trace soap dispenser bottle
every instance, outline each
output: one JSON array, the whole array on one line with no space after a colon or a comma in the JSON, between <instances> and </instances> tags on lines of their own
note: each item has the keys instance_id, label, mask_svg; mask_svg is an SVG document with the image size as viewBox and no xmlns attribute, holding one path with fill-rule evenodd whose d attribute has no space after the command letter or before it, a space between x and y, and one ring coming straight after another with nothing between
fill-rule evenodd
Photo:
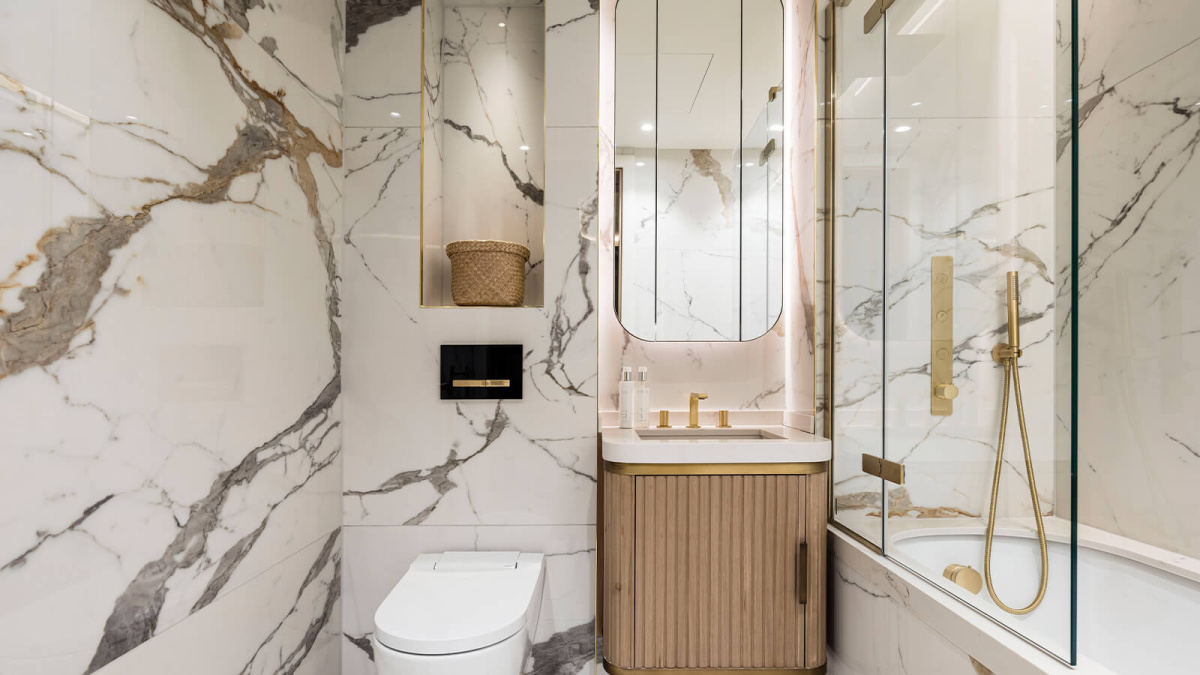
<instances>
[{"instance_id":1,"label":"soap dispenser bottle","mask_svg":"<svg viewBox=\"0 0 1200 675\"><path fill-rule=\"evenodd\" d=\"M649 404L650 390L648 379L647 367L643 366L638 368L638 376L635 383L634 398L634 428L649 428Z\"/></svg>"},{"instance_id":2,"label":"soap dispenser bottle","mask_svg":"<svg viewBox=\"0 0 1200 675\"><path fill-rule=\"evenodd\" d=\"M619 418L619 426L623 429L632 429L634 425L634 408L635 400L634 383L632 379L632 367L623 367L620 380L618 396Z\"/></svg>"}]
</instances>

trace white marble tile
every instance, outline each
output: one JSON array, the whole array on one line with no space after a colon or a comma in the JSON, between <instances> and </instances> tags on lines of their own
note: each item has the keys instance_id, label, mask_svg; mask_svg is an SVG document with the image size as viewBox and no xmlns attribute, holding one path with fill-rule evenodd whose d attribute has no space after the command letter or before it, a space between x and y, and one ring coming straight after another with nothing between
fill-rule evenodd
<instances>
[{"instance_id":1,"label":"white marble tile","mask_svg":"<svg viewBox=\"0 0 1200 675\"><path fill-rule=\"evenodd\" d=\"M1182 0L1154 0L1135 6L1124 3L1107 3L1094 0L1080 0L1079 7L1081 45L1086 38L1086 49L1080 50L1080 65L1081 109L1086 109L1085 104L1091 95L1119 85L1131 76L1169 56L1175 55L1181 48L1194 43L1198 36L1196 27L1200 19L1200 5ZM1171 70L1184 74L1177 66Z\"/></svg>"},{"instance_id":2,"label":"white marble tile","mask_svg":"<svg viewBox=\"0 0 1200 675\"><path fill-rule=\"evenodd\" d=\"M380 2L349 0L347 4L344 67L344 122L347 127L420 127L421 97L422 3L416 0L387 0ZM432 26L426 47L436 52L441 32Z\"/></svg>"},{"instance_id":3,"label":"white marble tile","mask_svg":"<svg viewBox=\"0 0 1200 675\"><path fill-rule=\"evenodd\" d=\"M78 2L57 3L52 15L22 10L1 23L0 56L8 86L0 97L4 173L31 177L0 187L5 204L19 204L19 227L5 228L0 264L7 268L0 293L0 419L19 451L0 465L3 509L16 515L0 527L0 593L11 600L0 610L2 671L66 673L95 669L151 640L254 579L270 580L279 562L338 527L340 433L337 241L341 219L341 130L337 115L227 16L207 5L163 1ZM309 21L281 10L279 40L292 40L290 20Z\"/></svg>"},{"instance_id":4,"label":"white marble tile","mask_svg":"<svg viewBox=\"0 0 1200 675\"><path fill-rule=\"evenodd\" d=\"M545 79L547 93L545 117L547 127L595 127L597 123L599 0L551 0L545 2L546 46L547 57Z\"/></svg>"},{"instance_id":5,"label":"white marble tile","mask_svg":"<svg viewBox=\"0 0 1200 675\"><path fill-rule=\"evenodd\" d=\"M563 129L548 131L547 250L559 252L547 262L547 285L553 299L544 309L419 309L418 284L416 220L407 221L396 235L351 236L344 275L348 447L354 448L345 458L346 520L352 524L443 524L588 523L593 521L595 453L594 230L594 129ZM524 401L495 402L438 400L438 345L464 342L519 343L527 347ZM394 181L385 187L389 205L415 202L418 186ZM355 172L351 166L347 189L357 191L356 181L380 180L383 173ZM541 486L537 491L513 490L512 485L528 481ZM368 187L361 194L379 195L379 187ZM397 348L407 356L396 359Z\"/></svg>"},{"instance_id":6,"label":"white marble tile","mask_svg":"<svg viewBox=\"0 0 1200 675\"><path fill-rule=\"evenodd\" d=\"M1200 363L1196 355L1200 321L1193 302L1200 279L1193 263L1200 247L1195 225L1200 165L1193 152L1200 129L1200 79L1193 65L1200 56L1199 32L1185 20L1196 8L1158 2L1136 17L1088 3L1081 28L1085 36L1094 36L1099 52L1089 49L1083 64L1103 86L1097 91L1087 79L1081 97L1079 224L1079 517L1082 522L1200 559L1200 529L1193 515L1200 504L1194 485L1200 477L1200 426L1193 412L1200 393L1195 382ZM1163 59L1160 52L1183 39L1185 32L1194 41ZM1117 32L1109 21L1131 21L1126 29Z\"/></svg>"},{"instance_id":7,"label":"white marble tile","mask_svg":"<svg viewBox=\"0 0 1200 675\"><path fill-rule=\"evenodd\" d=\"M595 526L541 526L417 527L346 527L346 568L343 580L343 595L347 598L344 614L343 675L370 675L374 672L368 638L373 632L375 610L419 554L454 550L517 550L545 553L546 584L533 652L526 673L589 673L594 649L594 622Z\"/></svg>"},{"instance_id":8,"label":"white marble tile","mask_svg":"<svg viewBox=\"0 0 1200 675\"><path fill-rule=\"evenodd\" d=\"M336 118L340 118L342 103L342 59L345 48L344 21L344 0L337 2L330 0L211 0L245 33L244 38L256 44L295 79L303 89L316 99Z\"/></svg>"},{"instance_id":9,"label":"white marble tile","mask_svg":"<svg viewBox=\"0 0 1200 675\"><path fill-rule=\"evenodd\" d=\"M156 675L165 671L182 675L210 675L217 672L236 672L255 675L289 672L305 675L326 675L337 671L341 646L340 580L342 559L341 540L336 530L279 563L276 567L198 612L163 635L96 672L102 675Z\"/></svg>"}]
</instances>

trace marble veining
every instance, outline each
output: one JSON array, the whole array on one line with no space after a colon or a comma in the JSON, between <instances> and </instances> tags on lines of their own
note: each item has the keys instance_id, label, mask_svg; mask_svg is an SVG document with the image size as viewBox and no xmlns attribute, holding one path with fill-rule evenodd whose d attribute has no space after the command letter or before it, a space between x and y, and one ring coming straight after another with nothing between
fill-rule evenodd
<instances>
[{"instance_id":1,"label":"marble veining","mask_svg":"<svg viewBox=\"0 0 1200 675\"><path fill-rule=\"evenodd\" d=\"M344 69L345 103L342 116L347 127L420 127L421 59L407 60L388 59L398 44L419 45L422 41L422 3L418 0L347 0ZM435 44L429 46L436 50L436 40L430 40ZM385 62L388 67L378 67Z\"/></svg>"},{"instance_id":2,"label":"marble veining","mask_svg":"<svg viewBox=\"0 0 1200 675\"><path fill-rule=\"evenodd\" d=\"M153 644L167 629L227 610L251 580L284 575L283 561L314 542L323 541L310 573L275 626L245 619L242 631L258 647L229 651L244 673L295 672L328 642L322 637L337 620L338 521L319 514L333 505L341 451L341 353L338 231L341 223L340 6L337 2L288 7L263 1L214 5L173 0L97 4L76 2L80 17L53 7L26 7L1 29L0 162L15 179L0 190L17 217L0 259L11 270L0 288L0 418L18 451L3 460L4 510L13 514L0 538L0 593L11 600L1 612L0 670L13 674L97 672L110 664L153 662ZM106 70L105 87L93 87L81 62ZM293 50L313 38L324 49ZM238 630L239 620L225 620L225 631Z\"/></svg>"},{"instance_id":3,"label":"marble veining","mask_svg":"<svg viewBox=\"0 0 1200 675\"><path fill-rule=\"evenodd\" d=\"M1200 56L1200 7L1177 0L1155 0L1136 8L1081 1L1079 9L1081 44L1079 71L1079 349L1079 521L1200 559L1200 529L1192 515L1200 505L1193 485L1200 477L1200 427L1193 412L1200 393L1195 383L1200 361L1195 357L1200 324L1193 299L1200 281L1193 263L1200 251L1195 224L1200 163L1195 159L1200 141L1200 79L1193 65Z\"/></svg>"},{"instance_id":4,"label":"marble veining","mask_svg":"<svg viewBox=\"0 0 1200 675\"><path fill-rule=\"evenodd\" d=\"M420 12L397 15L368 27L347 55L347 117L347 132L343 288L345 431L342 496L345 540L341 672L351 675L373 674L371 639L374 611L418 554L451 550L527 550L547 553L547 589L529 672L575 675L593 670L596 425L597 201L595 94L595 57L596 9L586 0L550 0L546 3L462 7L424 2L425 72L421 74ZM534 248L526 303L540 306L507 309L422 307L422 281L427 304L443 305L443 247L462 223L464 237L503 236ZM437 390L439 345L468 342L524 345L523 401L440 401ZM357 94L412 91L425 98L425 120L394 101L348 114ZM390 83L368 88L380 62L395 64ZM504 83L537 89L537 99L505 90ZM471 232L465 218L475 219L487 231ZM422 209L427 223L446 224L420 230ZM537 114L521 106L536 99Z\"/></svg>"}]
</instances>

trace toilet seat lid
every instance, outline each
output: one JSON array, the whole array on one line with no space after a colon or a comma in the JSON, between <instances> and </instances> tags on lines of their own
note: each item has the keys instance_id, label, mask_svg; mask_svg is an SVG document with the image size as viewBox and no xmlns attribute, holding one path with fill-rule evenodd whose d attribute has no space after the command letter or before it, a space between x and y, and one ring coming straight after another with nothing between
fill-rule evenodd
<instances>
[{"instance_id":1,"label":"toilet seat lid","mask_svg":"<svg viewBox=\"0 0 1200 675\"><path fill-rule=\"evenodd\" d=\"M376 639L384 646L404 653L433 655L466 652L495 645L518 633L525 624L542 579L542 555L523 553L446 553L420 556L380 606L375 615Z\"/></svg>"}]
</instances>

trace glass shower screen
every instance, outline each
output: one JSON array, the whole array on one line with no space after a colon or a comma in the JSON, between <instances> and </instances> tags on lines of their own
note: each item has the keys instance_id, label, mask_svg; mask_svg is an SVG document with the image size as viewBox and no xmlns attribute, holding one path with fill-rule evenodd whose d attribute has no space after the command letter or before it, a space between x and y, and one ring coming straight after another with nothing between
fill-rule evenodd
<instances>
[{"instance_id":1,"label":"glass shower screen","mask_svg":"<svg viewBox=\"0 0 1200 675\"><path fill-rule=\"evenodd\" d=\"M1074 549L1072 513L1070 385L1074 367L1070 344L1072 205L1071 156L1059 148L1071 131L1071 63L1056 40L1059 24L1070 26L1070 6L1050 0L894 0L871 30L863 30L870 3L860 0L833 9L834 44L832 207L834 353L832 374L835 522L956 597L1066 662L1074 662ZM863 470L863 454L904 466L903 483L887 482ZM1005 402L1007 427L1002 461L997 459ZM1019 373L1019 396L1011 371Z\"/></svg>"}]
</instances>

